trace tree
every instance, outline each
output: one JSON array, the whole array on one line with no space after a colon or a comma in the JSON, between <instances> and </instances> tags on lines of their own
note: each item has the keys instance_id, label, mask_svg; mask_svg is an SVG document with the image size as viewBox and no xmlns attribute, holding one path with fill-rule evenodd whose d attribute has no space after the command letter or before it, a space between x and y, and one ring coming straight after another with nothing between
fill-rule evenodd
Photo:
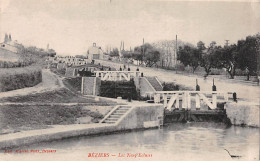
<instances>
[{"instance_id":1,"label":"tree","mask_svg":"<svg viewBox=\"0 0 260 164\"><path fill-rule=\"evenodd\" d=\"M180 60L180 61L184 66L188 66L188 65L192 67L193 71L193 74L197 68L198 67L200 63L201 55L202 54L200 49L194 47L188 46L187 45L182 48L183 47L179 47L178 56L178 60Z\"/></svg>"},{"instance_id":2,"label":"tree","mask_svg":"<svg viewBox=\"0 0 260 164\"><path fill-rule=\"evenodd\" d=\"M201 51L205 50L206 49L205 44L204 42L200 41L197 43L197 48Z\"/></svg>"},{"instance_id":3,"label":"tree","mask_svg":"<svg viewBox=\"0 0 260 164\"><path fill-rule=\"evenodd\" d=\"M136 60L140 61L141 65L143 63L145 63L146 66L150 67L154 65L154 64L160 60L160 54L158 50L154 48L151 44L147 43L146 44L134 48L133 58Z\"/></svg>"},{"instance_id":4,"label":"tree","mask_svg":"<svg viewBox=\"0 0 260 164\"><path fill-rule=\"evenodd\" d=\"M110 54L111 57L118 57L119 55L119 53L118 48L113 48L113 49Z\"/></svg>"},{"instance_id":5,"label":"tree","mask_svg":"<svg viewBox=\"0 0 260 164\"><path fill-rule=\"evenodd\" d=\"M155 64L160 60L160 55L159 51L153 49L149 49L149 51L148 49L145 55L144 60L144 61L146 65L146 66L151 67Z\"/></svg>"},{"instance_id":6,"label":"tree","mask_svg":"<svg viewBox=\"0 0 260 164\"><path fill-rule=\"evenodd\" d=\"M214 52L218 54L216 54L216 57L218 68L226 68L226 69L229 74L231 79L234 79L235 74L235 70L236 70L238 66L238 62L239 58L238 55L239 55L237 51L237 47L234 43L233 45L227 46L223 47L225 48L218 49Z\"/></svg>"},{"instance_id":7,"label":"tree","mask_svg":"<svg viewBox=\"0 0 260 164\"><path fill-rule=\"evenodd\" d=\"M248 36L247 35L246 40L239 40L237 45L238 49L239 57L239 68L243 70L248 70L247 73L247 80L249 80L249 76L251 75L252 76L257 75L257 59L260 57L256 57L259 55L258 49L258 45L259 47L257 40L259 39L259 35L254 35L256 36Z\"/></svg>"},{"instance_id":8,"label":"tree","mask_svg":"<svg viewBox=\"0 0 260 164\"><path fill-rule=\"evenodd\" d=\"M208 76L211 71L211 69L217 67L217 55L215 55L219 53L219 49L221 49L221 47L219 46L211 46L209 47L205 50L203 51L201 60L200 61L200 66L204 68L206 73L205 76L206 77Z\"/></svg>"}]
</instances>

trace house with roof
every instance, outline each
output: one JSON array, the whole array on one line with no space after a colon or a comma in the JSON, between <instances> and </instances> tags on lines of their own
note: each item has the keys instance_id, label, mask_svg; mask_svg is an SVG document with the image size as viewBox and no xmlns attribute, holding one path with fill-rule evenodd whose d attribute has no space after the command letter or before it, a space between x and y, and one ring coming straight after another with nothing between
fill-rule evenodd
<instances>
[{"instance_id":1,"label":"house with roof","mask_svg":"<svg viewBox=\"0 0 260 164\"><path fill-rule=\"evenodd\" d=\"M96 42L95 44L94 42L92 46L88 48L87 56L89 60L102 59L104 58L104 54L101 48L101 47L96 46Z\"/></svg>"},{"instance_id":2,"label":"house with roof","mask_svg":"<svg viewBox=\"0 0 260 164\"><path fill-rule=\"evenodd\" d=\"M22 46L22 45L17 42L16 40L14 41L12 40L11 35L10 33L9 36L6 34L5 33L5 38L3 43L0 43L0 49L2 49L13 52L14 53L18 53L18 48Z\"/></svg>"}]
</instances>

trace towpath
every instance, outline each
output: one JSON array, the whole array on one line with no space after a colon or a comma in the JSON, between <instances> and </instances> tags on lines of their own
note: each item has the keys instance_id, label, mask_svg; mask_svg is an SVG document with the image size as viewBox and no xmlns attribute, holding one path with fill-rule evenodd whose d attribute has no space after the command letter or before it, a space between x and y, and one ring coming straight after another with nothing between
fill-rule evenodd
<instances>
[{"instance_id":1,"label":"towpath","mask_svg":"<svg viewBox=\"0 0 260 164\"><path fill-rule=\"evenodd\" d=\"M16 96L22 96L30 94L38 93L42 93L48 91L50 91L58 89L65 87L64 86L62 82L62 78L61 78L57 75L53 73L49 70L47 69L43 69L42 72L42 82L35 86L31 87L14 90L5 92L0 92L0 99L2 98Z\"/></svg>"}]
</instances>

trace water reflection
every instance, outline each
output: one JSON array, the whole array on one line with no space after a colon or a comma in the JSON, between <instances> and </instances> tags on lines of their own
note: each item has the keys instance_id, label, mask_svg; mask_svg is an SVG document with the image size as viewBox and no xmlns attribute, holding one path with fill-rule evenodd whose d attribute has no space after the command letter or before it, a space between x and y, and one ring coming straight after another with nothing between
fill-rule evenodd
<instances>
[{"instance_id":1,"label":"water reflection","mask_svg":"<svg viewBox=\"0 0 260 164\"><path fill-rule=\"evenodd\" d=\"M42 143L20 148L21 149L56 149L58 153L49 155L51 157L55 159L61 154L64 158L64 153L68 159L72 155L76 158L72 160L94 160L92 159L88 159L87 154L90 152L105 152L119 154L117 153L139 152L152 153L153 157L149 159L139 159L142 160L217 160L233 160L224 149L229 150L230 154L242 156L242 160L259 160L259 128L238 127L234 126L228 127L224 124L218 123L189 123L185 124L179 123L173 123L175 124L170 124L160 129L153 129L141 131L137 131L107 135L97 136L92 136L73 138L60 141L55 141L46 143ZM18 158L23 156L27 156L30 154L24 154L14 155L14 154L9 158ZM125 157L120 159L116 158L114 159L105 159L108 160L127 160ZM129 159L133 161L137 159ZM77 157L74 156L78 153Z\"/></svg>"}]
</instances>

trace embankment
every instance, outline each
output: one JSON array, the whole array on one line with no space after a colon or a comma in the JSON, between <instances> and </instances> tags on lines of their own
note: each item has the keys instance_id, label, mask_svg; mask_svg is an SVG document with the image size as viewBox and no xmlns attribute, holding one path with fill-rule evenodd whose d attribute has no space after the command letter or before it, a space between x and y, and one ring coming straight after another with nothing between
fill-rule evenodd
<instances>
[{"instance_id":1,"label":"embankment","mask_svg":"<svg viewBox=\"0 0 260 164\"><path fill-rule=\"evenodd\" d=\"M18 89L35 86L41 82L42 82L42 72L40 67L34 66L27 66L29 67L11 68L1 68L0 71L0 92L4 92Z\"/></svg>"},{"instance_id":2,"label":"embankment","mask_svg":"<svg viewBox=\"0 0 260 164\"><path fill-rule=\"evenodd\" d=\"M260 127L259 117L260 117L259 112L260 106L257 104L249 102L244 101L240 101L238 102L230 102L226 104L226 112L227 116L230 120L233 125L247 126L254 127Z\"/></svg>"},{"instance_id":3,"label":"embankment","mask_svg":"<svg viewBox=\"0 0 260 164\"><path fill-rule=\"evenodd\" d=\"M27 131L23 131L15 133L3 134L0 138L0 149L15 147L23 145L28 145L34 143L45 142L67 138L81 136L95 135L99 135L116 132L133 130L135 129L154 128L159 126L162 118L163 112L163 105L139 104L141 105L134 105L132 109L125 115L119 123L115 124L98 123L96 124L85 124L63 125L57 125L52 128L36 130Z\"/></svg>"}]
</instances>

